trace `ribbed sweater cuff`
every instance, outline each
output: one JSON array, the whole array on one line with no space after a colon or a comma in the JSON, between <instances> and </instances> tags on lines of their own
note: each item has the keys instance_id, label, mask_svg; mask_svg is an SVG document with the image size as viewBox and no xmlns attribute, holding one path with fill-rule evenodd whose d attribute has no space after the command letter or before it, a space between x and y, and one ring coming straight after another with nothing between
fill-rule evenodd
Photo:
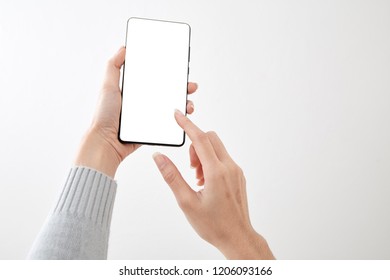
<instances>
[{"instance_id":1,"label":"ribbed sweater cuff","mask_svg":"<svg viewBox=\"0 0 390 280\"><path fill-rule=\"evenodd\" d=\"M65 213L89 219L96 224L104 228L109 227L111 220L112 210L114 203L117 185L115 181L104 174L90 168L75 166L70 171L64 187L52 214L63 214Z\"/></svg>"}]
</instances>

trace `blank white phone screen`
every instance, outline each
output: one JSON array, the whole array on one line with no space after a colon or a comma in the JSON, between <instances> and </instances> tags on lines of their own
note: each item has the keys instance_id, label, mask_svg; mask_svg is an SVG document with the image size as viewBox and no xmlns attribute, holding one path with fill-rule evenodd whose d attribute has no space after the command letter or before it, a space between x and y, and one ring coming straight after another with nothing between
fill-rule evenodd
<instances>
[{"instance_id":1,"label":"blank white phone screen","mask_svg":"<svg viewBox=\"0 0 390 280\"><path fill-rule=\"evenodd\" d=\"M127 27L125 63L122 88L122 106L119 139L125 142L132 142L178 146L184 144L184 132L174 119L174 110L178 109L186 113L190 34L190 29L189 25L182 23L134 18L129 18Z\"/></svg>"}]
</instances>

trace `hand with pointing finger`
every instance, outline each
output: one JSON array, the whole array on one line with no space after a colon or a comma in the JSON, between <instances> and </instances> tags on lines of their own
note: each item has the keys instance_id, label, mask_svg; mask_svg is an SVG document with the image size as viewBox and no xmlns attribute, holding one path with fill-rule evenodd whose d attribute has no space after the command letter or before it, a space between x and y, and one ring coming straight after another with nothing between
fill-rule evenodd
<instances>
[{"instance_id":1,"label":"hand with pointing finger","mask_svg":"<svg viewBox=\"0 0 390 280\"><path fill-rule=\"evenodd\" d=\"M178 169L168 157L156 152L153 157L164 179L172 190L181 209L192 226L199 235L218 249L229 259L275 259L267 244L266 240L254 230L250 222L247 202L245 177L241 169L231 158L218 136L215 132L203 132L179 111L175 111L175 117L177 122L185 131L192 142L190 149L190 156L191 166L195 168L199 186L204 185L204 189L196 193L182 177Z\"/></svg>"}]
</instances>

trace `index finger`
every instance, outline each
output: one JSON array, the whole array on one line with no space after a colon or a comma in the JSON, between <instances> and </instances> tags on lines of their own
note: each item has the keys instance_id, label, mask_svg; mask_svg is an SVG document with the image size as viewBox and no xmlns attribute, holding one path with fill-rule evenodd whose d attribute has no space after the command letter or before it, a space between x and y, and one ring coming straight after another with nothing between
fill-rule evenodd
<instances>
[{"instance_id":1,"label":"index finger","mask_svg":"<svg viewBox=\"0 0 390 280\"><path fill-rule=\"evenodd\" d=\"M192 143L199 158L199 159L203 166L212 165L218 163L219 161L214 149L206 133L205 133L199 128L181 112L177 109L175 112L175 118L180 127L182 127L192 141Z\"/></svg>"}]
</instances>

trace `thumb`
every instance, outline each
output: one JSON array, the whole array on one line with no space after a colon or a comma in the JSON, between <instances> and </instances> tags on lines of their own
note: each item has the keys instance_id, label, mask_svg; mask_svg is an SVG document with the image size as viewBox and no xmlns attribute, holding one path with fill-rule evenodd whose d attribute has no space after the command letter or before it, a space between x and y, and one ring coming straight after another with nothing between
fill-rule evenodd
<instances>
[{"instance_id":1,"label":"thumb","mask_svg":"<svg viewBox=\"0 0 390 280\"><path fill-rule=\"evenodd\" d=\"M126 50L125 47L121 47L117 52L108 62L106 68L106 72L103 84L103 88L113 88L115 89L119 87L120 75L120 70L123 64L124 63Z\"/></svg>"},{"instance_id":2,"label":"thumb","mask_svg":"<svg viewBox=\"0 0 390 280\"><path fill-rule=\"evenodd\" d=\"M169 158L164 155L157 152L153 154L153 158L158 168L164 179L169 186L173 192L180 207L183 211L190 208L194 207L198 202L196 192L189 186L180 173L177 168Z\"/></svg>"}]
</instances>

